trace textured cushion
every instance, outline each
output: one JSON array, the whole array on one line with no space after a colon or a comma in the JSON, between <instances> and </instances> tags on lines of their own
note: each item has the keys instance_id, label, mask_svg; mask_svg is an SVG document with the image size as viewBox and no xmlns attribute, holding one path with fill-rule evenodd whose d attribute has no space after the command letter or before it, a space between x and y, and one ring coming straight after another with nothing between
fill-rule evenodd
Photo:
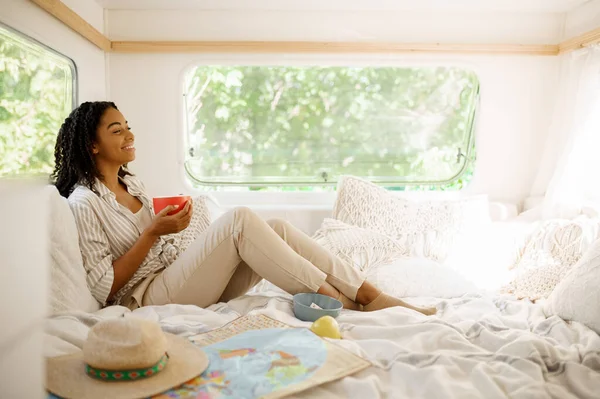
<instances>
[{"instance_id":1,"label":"textured cushion","mask_svg":"<svg viewBox=\"0 0 600 399\"><path fill-rule=\"evenodd\" d=\"M586 217L580 217L573 220L552 220L540 222L529 236L525 240L518 252L512 267L514 271L514 276L507 286L503 287L502 291L513 294L520 298L527 298L534 300L548 297L556 286L579 260L597 238L599 225L599 220Z\"/></svg>"},{"instance_id":2,"label":"textured cushion","mask_svg":"<svg viewBox=\"0 0 600 399\"><path fill-rule=\"evenodd\" d=\"M455 239L467 226L474 224L489 223L489 205L486 197L482 196L465 199L428 201L412 201L399 196L363 179L351 176L344 176L339 181L333 213L333 218L354 226L378 232L392 238L408 250L408 255L442 261L448 256Z\"/></svg>"},{"instance_id":3,"label":"textured cushion","mask_svg":"<svg viewBox=\"0 0 600 399\"><path fill-rule=\"evenodd\" d=\"M50 257L51 261L50 276L50 312L54 314L59 312L77 310L88 312L93 312L100 309L100 305L94 298L87 287L86 275L80 250L78 234L74 218L66 199L60 196L55 186L48 186L50 202Z\"/></svg>"},{"instance_id":4,"label":"textured cushion","mask_svg":"<svg viewBox=\"0 0 600 399\"><path fill-rule=\"evenodd\" d=\"M600 332L600 240L596 240L591 247L554 289L548 298L545 304L545 310L548 315L557 315L566 320L576 321L584 324L599 334Z\"/></svg>"},{"instance_id":5,"label":"textured cushion","mask_svg":"<svg viewBox=\"0 0 600 399\"><path fill-rule=\"evenodd\" d=\"M394 240L378 232L350 225L334 219L327 218L313 237L317 242L350 264L361 270L365 270L385 263L389 263L398 258L407 255L407 249Z\"/></svg>"},{"instance_id":6,"label":"textured cushion","mask_svg":"<svg viewBox=\"0 0 600 399\"><path fill-rule=\"evenodd\" d=\"M208 208L212 200L206 196L199 196L194 198L193 199L193 213L188 227L179 233L173 235L175 239L174 244L179 247L180 251L182 252L186 250L192 242L210 226L212 218L211 209Z\"/></svg>"}]
</instances>

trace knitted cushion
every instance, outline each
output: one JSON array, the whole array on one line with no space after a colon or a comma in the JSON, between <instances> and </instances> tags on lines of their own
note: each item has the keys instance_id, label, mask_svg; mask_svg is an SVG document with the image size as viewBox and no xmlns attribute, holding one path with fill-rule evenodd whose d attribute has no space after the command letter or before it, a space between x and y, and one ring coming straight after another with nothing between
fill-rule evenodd
<instances>
[{"instance_id":1,"label":"knitted cushion","mask_svg":"<svg viewBox=\"0 0 600 399\"><path fill-rule=\"evenodd\" d=\"M338 183L337 195L332 217L345 223L365 229L376 231L397 241L400 246L407 248L407 255L442 261L446 258L456 237L466 225L474 221L478 223L484 219L489 221L489 210L487 200L481 201L485 197L473 197L469 199L429 201L412 201L398 196L374 184L362 179L350 176L343 176Z\"/></svg>"},{"instance_id":2,"label":"knitted cushion","mask_svg":"<svg viewBox=\"0 0 600 399\"><path fill-rule=\"evenodd\" d=\"M545 305L545 312L550 315L554 314L566 320L576 321L584 324L600 334L600 293L599 287L600 285L600 240L596 240L591 247L573 267L570 271L553 290Z\"/></svg>"},{"instance_id":3,"label":"knitted cushion","mask_svg":"<svg viewBox=\"0 0 600 399\"><path fill-rule=\"evenodd\" d=\"M313 237L317 242L350 264L362 270L366 270L379 265L389 263L400 257L407 255L408 250L393 239L375 231L369 230L354 226L349 225L338 220L326 218L320 228Z\"/></svg>"},{"instance_id":4,"label":"knitted cushion","mask_svg":"<svg viewBox=\"0 0 600 399\"><path fill-rule=\"evenodd\" d=\"M195 239L209 227L211 223L211 213L209 210L207 203L211 200L204 196L199 196L193 199L193 214L189 226L184 230L176 234L172 235L174 239L174 244L180 249L180 253L183 253Z\"/></svg>"},{"instance_id":5,"label":"knitted cushion","mask_svg":"<svg viewBox=\"0 0 600 399\"><path fill-rule=\"evenodd\" d=\"M515 276L507 286L503 287L501 291L513 294L520 298L527 298L534 300L548 297L554 288L580 259L598 236L599 220L585 217L581 217L574 220L551 220L540 223L530 236L526 238L518 253L513 266Z\"/></svg>"}]
</instances>

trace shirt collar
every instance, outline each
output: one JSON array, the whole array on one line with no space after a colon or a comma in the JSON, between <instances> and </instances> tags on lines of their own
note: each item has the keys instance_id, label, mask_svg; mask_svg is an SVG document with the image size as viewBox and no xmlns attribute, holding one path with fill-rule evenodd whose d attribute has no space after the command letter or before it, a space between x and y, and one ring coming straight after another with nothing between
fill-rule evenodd
<instances>
[{"instance_id":1,"label":"shirt collar","mask_svg":"<svg viewBox=\"0 0 600 399\"><path fill-rule=\"evenodd\" d=\"M146 194L138 184L136 184L135 178L129 175L125 175L124 177L119 176L119 181L120 181L127 186L127 191L132 195L139 198L146 207L151 208L151 204ZM110 198L116 202L116 195L103 183L97 178L96 179L95 188L101 198L105 199Z\"/></svg>"},{"instance_id":2,"label":"shirt collar","mask_svg":"<svg viewBox=\"0 0 600 399\"><path fill-rule=\"evenodd\" d=\"M123 177L119 176L118 178L120 182L121 182L127 186L127 191L134 196L143 193L141 189L134 183L133 179L129 179L130 176L127 175ZM110 196L116 196L103 182L96 178L95 183L95 188L101 197Z\"/></svg>"},{"instance_id":3,"label":"shirt collar","mask_svg":"<svg viewBox=\"0 0 600 399\"><path fill-rule=\"evenodd\" d=\"M107 188L105 184L101 182L98 178L96 178L94 187L100 196L101 197L103 198L107 196L113 196L114 198L115 194L112 191Z\"/></svg>"}]
</instances>

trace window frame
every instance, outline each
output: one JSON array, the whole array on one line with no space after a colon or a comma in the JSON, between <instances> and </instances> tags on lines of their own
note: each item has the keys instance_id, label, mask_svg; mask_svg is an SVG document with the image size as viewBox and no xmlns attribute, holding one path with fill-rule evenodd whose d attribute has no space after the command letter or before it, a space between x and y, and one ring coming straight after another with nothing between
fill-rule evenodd
<instances>
[{"instance_id":1,"label":"window frame","mask_svg":"<svg viewBox=\"0 0 600 399\"><path fill-rule=\"evenodd\" d=\"M61 59L66 62L71 72L72 81L71 82L71 104L70 111L74 110L79 103L78 92L79 94L79 79L77 66L74 60L70 57L47 45L31 36L12 27L0 21L0 27L28 42L27 44L32 46L38 46L52 54L56 57Z\"/></svg>"},{"instance_id":2,"label":"window frame","mask_svg":"<svg viewBox=\"0 0 600 399\"><path fill-rule=\"evenodd\" d=\"M435 181L411 181L399 182L395 180L373 179L375 184L391 188L402 187L412 188L417 187L443 187L454 183L459 180L469 167L475 168L476 152L476 132L477 120L480 112L481 94L481 79L477 71L477 66L473 63L443 58L438 59L432 58L414 60L396 56L363 57L330 55L306 55L292 54L279 58L265 55L261 56L252 56L232 54L219 57L202 57L187 65L181 73L180 78L182 121L182 144L179 156L182 172L182 178L186 186L197 191L206 191L205 187L212 192L227 192L231 188L240 188L234 191L238 193L253 191L252 188L263 187L274 189L278 187L321 187L313 192L331 191L331 187L335 187L338 182L337 178L326 182L305 181L289 182L248 182L239 180L234 182L211 182L203 180L190 173L190 168L187 161L188 139L188 119L186 97L186 78L194 68L206 66L287 66L291 65L304 66L338 66L342 67L350 65L364 67L374 66L379 67L413 68L424 67L453 67L467 69L476 79L477 86L474 101L473 111L469 118L470 127L467 144L463 153L466 160L456 174L448 179ZM279 190L266 192L274 194ZM428 191L437 191L430 188Z\"/></svg>"},{"instance_id":3,"label":"window frame","mask_svg":"<svg viewBox=\"0 0 600 399\"><path fill-rule=\"evenodd\" d=\"M38 45L48 51L59 57L63 58L67 60L72 74L72 105L71 110L75 109L79 101L78 94L79 80L77 64L75 62L72 58L60 52L27 34L24 33L0 21L0 26L16 35L28 40L34 44Z\"/></svg>"}]
</instances>

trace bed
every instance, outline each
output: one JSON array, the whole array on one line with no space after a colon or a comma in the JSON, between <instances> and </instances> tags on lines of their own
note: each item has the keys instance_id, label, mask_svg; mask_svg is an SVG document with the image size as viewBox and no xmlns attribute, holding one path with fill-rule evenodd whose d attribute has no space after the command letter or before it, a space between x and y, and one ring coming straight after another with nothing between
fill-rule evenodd
<instances>
[{"instance_id":1,"label":"bed","mask_svg":"<svg viewBox=\"0 0 600 399\"><path fill-rule=\"evenodd\" d=\"M411 298L412 303L437 305L439 315L427 317L405 308L396 308L370 313L343 311L338 319L344 339L334 342L370 361L373 366L354 375L303 392L294 397L311 398L395 398L408 397L431 398L597 398L600 392L600 336L585 326L576 322L568 323L556 316L546 318L542 305L503 296L475 294L451 299ZM141 308L132 312L121 306L109 307L94 313L74 312L54 316L47 321L45 355L52 356L73 352L80 347L90 327L100 319L115 317L141 317L159 322L165 331L188 337L222 326L243 315L262 314L296 327L309 327L310 323L301 322L293 316L291 297L276 290L249 295L204 309L192 306L174 305Z\"/></svg>"},{"instance_id":2,"label":"bed","mask_svg":"<svg viewBox=\"0 0 600 399\"><path fill-rule=\"evenodd\" d=\"M406 308L393 308L375 312L342 311L338 319L344 339L330 341L369 361L371 366L347 377L309 389L293 396L304 398L593 398L600 398L600 334L583 324L546 313L544 301L517 300L516 296L500 294L492 287L474 289L459 274L460 265L469 264L471 277L479 275L478 287L501 280L503 274L490 274L499 258L489 251L500 246L495 238L488 248L479 248L484 257L466 262L463 256L455 262L456 266L427 263L412 256L404 258L404 265L378 266L376 275L366 270L371 278L411 303L424 306L437 306L436 316L425 316ZM51 238L52 268L51 304L55 312L46 320L44 354L48 357L71 353L80 349L91 327L101 319L121 317L141 317L159 322L165 331L190 338L198 334L216 329L242 316L262 314L294 327L307 328L310 324L296 319L292 313L292 297L264 281L249 294L226 303L219 303L204 309L193 306L173 305L146 307L133 311L121 306L99 307L85 288L85 278L77 243L77 233L67 204L55 191L52 196L53 220ZM430 297L418 296L421 292L437 293ZM472 248L472 237L464 241ZM459 247L458 253L465 254L467 250ZM593 308L599 303L585 304Z\"/></svg>"}]
</instances>

